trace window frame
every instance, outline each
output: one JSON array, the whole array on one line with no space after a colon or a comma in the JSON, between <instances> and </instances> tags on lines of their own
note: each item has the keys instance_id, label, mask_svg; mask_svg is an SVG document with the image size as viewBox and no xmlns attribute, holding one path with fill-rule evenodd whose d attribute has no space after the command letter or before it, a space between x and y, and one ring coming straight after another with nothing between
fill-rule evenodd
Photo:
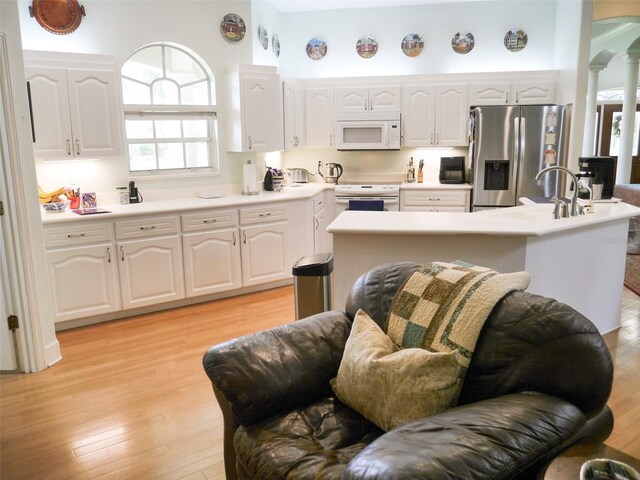
<instances>
[{"instance_id":1,"label":"window frame","mask_svg":"<svg viewBox=\"0 0 640 480\"><path fill-rule=\"evenodd\" d=\"M215 95L215 78L208 65L195 54L180 45L159 42L146 45L131 54L121 69L120 76L123 92L123 107L125 127L125 141L127 148L127 158L129 173L132 178L157 177L163 178L202 175L219 175L220 169L218 143L217 106L214 101ZM178 86L178 100L182 101L180 88L195 84L206 82L207 92L207 104L150 104L141 103L131 104L124 103L124 79L144 86L149 89L149 96L150 102L154 101L153 84L159 81L170 81ZM169 120L179 121L199 117L207 120L207 137L193 137L165 138L156 136L155 129L153 137L143 139L137 138L129 138L127 132L126 121L136 117L149 117L150 121L163 117ZM166 169L160 168L160 160L157 145L164 143L182 143L183 152L189 140L206 141L209 160L209 166L187 167ZM145 82L122 73L126 65L136 54L145 49L161 47L162 65L162 76L155 78L149 82ZM172 78L167 76L166 61L166 48L174 49L189 57L202 71L204 78L196 81L180 84ZM156 145L155 154L156 168L152 169L132 170L130 146L143 143ZM183 157L185 164L187 157Z\"/></svg>"}]
</instances>

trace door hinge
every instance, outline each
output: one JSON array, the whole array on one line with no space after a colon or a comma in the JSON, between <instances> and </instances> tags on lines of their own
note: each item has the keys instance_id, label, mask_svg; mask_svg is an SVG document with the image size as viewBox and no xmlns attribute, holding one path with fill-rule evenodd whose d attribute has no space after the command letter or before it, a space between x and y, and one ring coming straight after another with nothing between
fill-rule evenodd
<instances>
[{"instance_id":1,"label":"door hinge","mask_svg":"<svg viewBox=\"0 0 640 480\"><path fill-rule=\"evenodd\" d=\"M14 315L9 315L8 319L7 317L8 322L8 326L9 330L14 331L18 329L19 327L19 321L18 316Z\"/></svg>"},{"instance_id":2,"label":"door hinge","mask_svg":"<svg viewBox=\"0 0 640 480\"><path fill-rule=\"evenodd\" d=\"M4 205L2 201L0 201L0 216L3 216L4 214Z\"/></svg>"}]
</instances>

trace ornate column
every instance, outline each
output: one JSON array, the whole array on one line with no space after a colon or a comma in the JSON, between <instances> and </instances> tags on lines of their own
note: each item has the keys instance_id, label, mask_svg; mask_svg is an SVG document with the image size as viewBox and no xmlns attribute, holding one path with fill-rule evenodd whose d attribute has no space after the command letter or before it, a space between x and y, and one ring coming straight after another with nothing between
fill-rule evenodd
<instances>
[{"instance_id":1,"label":"ornate column","mask_svg":"<svg viewBox=\"0 0 640 480\"><path fill-rule=\"evenodd\" d=\"M621 133L617 164L616 183L621 184L630 183L632 163L632 145L634 129L638 83L638 72L640 56L640 51L636 50L633 51L629 50L627 57L627 62L625 86L623 104L621 124Z\"/></svg>"},{"instance_id":2,"label":"ornate column","mask_svg":"<svg viewBox=\"0 0 640 480\"><path fill-rule=\"evenodd\" d=\"M595 125L597 109L597 98L599 74L607 65L589 65L588 89L586 102L585 123L585 131L583 140L582 155L585 156L592 156L595 154L594 149L595 134L596 130Z\"/></svg>"}]
</instances>

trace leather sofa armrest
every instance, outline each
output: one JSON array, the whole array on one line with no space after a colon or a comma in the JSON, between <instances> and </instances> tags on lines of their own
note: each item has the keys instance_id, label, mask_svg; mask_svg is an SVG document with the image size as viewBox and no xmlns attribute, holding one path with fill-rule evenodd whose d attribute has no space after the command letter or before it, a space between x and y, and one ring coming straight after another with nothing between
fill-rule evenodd
<instances>
[{"instance_id":1,"label":"leather sofa armrest","mask_svg":"<svg viewBox=\"0 0 640 480\"><path fill-rule=\"evenodd\" d=\"M266 331L242 337L213 347L203 356L204 369L218 392L228 403L230 410L240 424L249 424L283 411L287 411L331 394L329 380L336 375L353 321L342 312L331 311L317 314L302 320Z\"/></svg>"},{"instance_id":2,"label":"leather sofa armrest","mask_svg":"<svg viewBox=\"0 0 640 480\"><path fill-rule=\"evenodd\" d=\"M563 400L544 394L527 392L506 395L454 408L438 414L397 427L378 438L351 460L340 478L346 480L407 478L437 480L441 479L464 478L495 480L515 478L544 457L551 457L564 448L585 423L586 417L578 408Z\"/></svg>"}]
</instances>

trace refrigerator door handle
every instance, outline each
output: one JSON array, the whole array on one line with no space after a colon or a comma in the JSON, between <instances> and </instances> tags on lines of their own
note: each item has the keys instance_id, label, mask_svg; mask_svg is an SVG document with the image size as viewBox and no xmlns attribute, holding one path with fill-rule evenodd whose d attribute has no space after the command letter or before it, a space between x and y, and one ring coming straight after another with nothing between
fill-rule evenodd
<instances>
[{"instance_id":1,"label":"refrigerator door handle","mask_svg":"<svg viewBox=\"0 0 640 480\"><path fill-rule=\"evenodd\" d=\"M520 155L522 150L521 146L520 125L521 117L514 117L514 137L513 150L512 157L514 162L513 169L515 170L516 166L520 161Z\"/></svg>"}]
</instances>

